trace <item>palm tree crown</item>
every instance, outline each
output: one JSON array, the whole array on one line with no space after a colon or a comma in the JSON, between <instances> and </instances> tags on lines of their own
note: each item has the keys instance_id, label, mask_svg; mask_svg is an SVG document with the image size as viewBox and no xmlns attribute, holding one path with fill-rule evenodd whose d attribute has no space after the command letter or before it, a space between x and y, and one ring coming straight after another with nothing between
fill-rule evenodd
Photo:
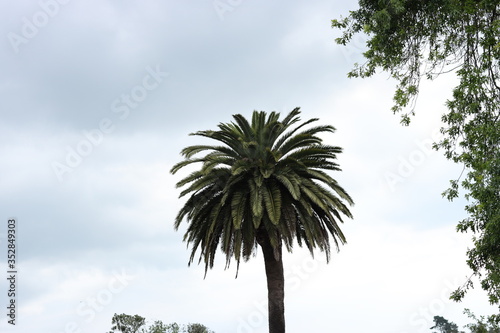
<instances>
[{"instance_id":1,"label":"palm tree crown","mask_svg":"<svg viewBox=\"0 0 500 333\"><path fill-rule=\"evenodd\" d=\"M170 172L174 174L180 169L194 163L201 163L201 168L179 181L176 187L185 187L180 196L190 195L175 219L175 229L187 218L189 225L183 239L192 247L189 263L194 261L197 250L201 251L199 261L205 262L205 272L213 267L215 254L219 247L225 255L227 269L232 258L239 264L241 259L248 260L254 252L258 244L262 245L263 239L271 245L278 261L283 243L290 252L295 239L300 247L305 244L313 256L315 247L326 253L327 260L330 258L331 238L336 248L345 242L345 238L339 226L343 216L353 217L344 202L353 205L352 199L338 183L325 170L340 170L336 161L336 154L341 153L343 148L324 144L318 134L325 132L334 132L335 128L329 125L304 128L319 119L314 118L300 123L300 110L296 107L282 121L278 112L269 113L254 111L250 122L239 114L233 116L235 122L219 124L217 131L207 130L190 134L209 138L218 141L218 145L196 145L187 147L180 152L185 159L173 166Z\"/></svg>"}]
</instances>

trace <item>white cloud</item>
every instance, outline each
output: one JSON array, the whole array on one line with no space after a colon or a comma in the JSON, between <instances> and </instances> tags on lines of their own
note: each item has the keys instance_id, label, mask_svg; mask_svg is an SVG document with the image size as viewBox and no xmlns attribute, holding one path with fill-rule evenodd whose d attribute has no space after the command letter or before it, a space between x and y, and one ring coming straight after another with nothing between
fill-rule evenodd
<instances>
[{"instance_id":1,"label":"white cloud","mask_svg":"<svg viewBox=\"0 0 500 333\"><path fill-rule=\"evenodd\" d=\"M463 202L448 203L439 196L457 171L437 152L426 152L425 144L439 124L443 103L453 80L442 80L423 85L416 116L410 128L404 128L390 111L393 83L383 75L370 79L346 79L346 74L362 48L362 40L345 52L333 40L336 33L329 28L330 20L345 12L344 6L355 7L355 2L340 5L322 1L308 6L298 2L243 1L220 21L211 1L199 3L155 2L113 4L109 2L70 2L16 54L5 39L0 57L7 65L0 86L2 124L0 134L0 212L19 219L20 272L19 325L14 328L0 320L0 331L104 331L110 328L113 313L137 314L167 322L201 322L217 332L268 331L262 307L267 295L261 254L241 265L237 280L234 266L225 271L222 255L205 280L203 266L186 267L190 252L182 241L184 223L178 233L173 230L173 221L182 203L175 185L182 174L170 175L170 167L181 159L179 152L185 146L198 143L200 138L187 136L193 131L217 128L217 123L230 121L233 113L248 115L255 109L285 113L301 105L304 119L315 117L338 128L326 141L345 148L338 161L344 171L334 175L355 200L354 219L343 226L348 242L327 266L320 252L315 261L301 248L286 257L288 331L397 332L418 333L427 322L420 311L432 311L460 323L462 306L486 310L484 296L475 291L465 304L445 303L442 295L449 290L448 282L461 281L467 273L464 255L470 235L455 234L454 226L463 215ZM123 121L112 110L112 102L141 83L147 66L158 67L171 74ZM114 129L103 135L60 182L52 167L54 161L67 164L68 153L91 139L84 133L98 128L105 117L111 119ZM33 15L40 7L22 2L0 11L4 26L0 32L19 31L23 16ZM115 272L127 270L135 277L119 292ZM389 187L387 173L401 176L401 180ZM404 160L409 162L413 170L399 170Z\"/></svg>"}]
</instances>

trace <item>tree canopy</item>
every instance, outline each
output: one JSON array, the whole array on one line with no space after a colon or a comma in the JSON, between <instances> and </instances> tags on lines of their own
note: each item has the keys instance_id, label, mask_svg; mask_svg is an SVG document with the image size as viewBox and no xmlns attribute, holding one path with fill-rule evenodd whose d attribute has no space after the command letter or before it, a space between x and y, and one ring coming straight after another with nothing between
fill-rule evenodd
<instances>
[{"instance_id":1,"label":"tree canopy","mask_svg":"<svg viewBox=\"0 0 500 333\"><path fill-rule=\"evenodd\" d=\"M500 333L500 315L480 316L479 318L473 313L469 309L465 309L464 313L471 319L474 321L464 326L469 329L471 333Z\"/></svg>"},{"instance_id":2,"label":"tree canopy","mask_svg":"<svg viewBox=\"0 0 500 333\"><path fill-rule=\"evenodd\" d=\"M146 328L146 321L144 317L138 315L118 314L115 313L112 319L112 328L109 333L119 332L124 333L215 333L210 330L204 325L197 323L191 323L186 325L180 326L176 323L164 324L161 320L157 320L148 326Z\"/></svg>"},{"instance_id":3,"label":"tree canopy","mask_svg":"<svg viewBox=\"0 0 500 333\"><path fill-rule=\"evenodd\" d=\"M434 333L464 333L458 331L458 326L454 323L449 321L443 317L439 316L434 316L433 320L435 325L430 329L437 330L432 332Z\"/></svg>"},{"instance_id":4,"label":"tree canopy","mask_svg":"<svg viewBox=\"0 0 500 333\"><path fill-rule=\"evenodd\" d=\"M482 316L478 317L468 309L465 309L464 312L472 322L471 322L463 327L468 329L470 333L500 333L500 316L498 315ZM434 316L434 326L429 329L433 329L432 333L466 333L463 331L459 330L458 326L454 323L449 321L441 316Z\"/></svg>"},{"instance_id":5,"label":"tree canopy","mask_svg":"<svg viewBox=\"0 0 500 333\"><path fill-rule=\"evenodd\" d=\"M204 260L206 269L213 267L215 255L219 245L226 258L227 266L233 257L239 265L241 259L248 260L254 252L259 239L259 232L265 233L274 249L278 248L282 242L290 252L296 240L301 247L304 243L312 254L316 247L325 252L328 260L330 253L330 235L336 247L346 240L339 226L339 222L343 222L341 215L353 217L344 202L353 204L351 197L325 170L340 171L339 165L334 161L343 148L324 144L318 134L335 132L335 127L328 125L320 125L305 129L303 127L319 120L315 118L300 123L300 109L296 108L280 121L280 113L253 112L251 122L238 114L233 116L235 122L218 124L219 130L200 131L190 134L212 139L221 145L197 145L184 148L181 153L185 159L172 167L171 172L175 173L188 165L200 163L202 167L177 183L177 187L186 187L179 196L191 195L178 213L175 223L177 229L185 217L190 224L184 238L192 247L191 264L197 250L201 248L200 261ZM194 156L203 152L207 153L200 157Z\"/></svg>"},{"instance_id":6,"label":"tree canopy","mask_svg":"<svg viewBox=\"0 0 500 333\"><path fill-rule=\"evenodd\" d=\"M364 55L366 62L360 65L356 64L348 76L365 78L374 75L378 69L389 73L397 81L392 112L401 114L403 124L408 125L415 109L421 78L432 80L443 74L454 75L458 81L451 98L446 103L448 112L442 116L443 126L441 130L443 138L433 146L442 151L447 158L464 166L464 171L451 180L450 188L442 194L450 200L457 198L461 185L469 202L465 209L469 216L457 224L457 231L473 233L474 247L468 250L468 265L479 279L483 289L487 291L491 303L500 303L500 205L500 21L500 0L360 0L358 9L350 12L348 17L332 21L332 27L342 30L342 35L335 41L342 45L348 44L356 33L368 34L367 49ZM461 300L469 288L473 287L472 279L468 279L464 286L455 291L452 296L456 300Z\"/></svg>"},{"instance_id":7,"label":"tree canopy","mask_svg":"<svg viewBox=\"0 0 500 333\"><path fill-rule=\"evenodd\" d=\"M220 249L226 258L226 268L234 258L239 268L241 259L248 260L260 245L263 254L268 288L269 333L285 333L284 298L284 273L282 255L283 247L290 252L295 244L307 247L312 255L315 249L325 252L328 261L332 244L336 248L345 242L345 237L340 228L343 218L352 216L346 204L353 205L353 200L328 172L341 170L335 160L343 148L323 143L321 135L335 132L335 128L330 125L307 126L319 120L314 118L301 122L299 107L295 109L281 119L278 112L253 111L251 121L239 114L233 115L234 121L229 123L220 123L217 130L200 131L192 134L213 140L214 145L199 145L189 146L180 151L185 159L172 167L171 172L175 173L186 166L196 164L201 167L178 182L176 187L185 187L180 196L190 195L176 217L175 225L177 229L185 218L189 225L183 239L192 247L189 263L193 263L196 253L200 250L199 262L204 261L206 271L213 267L216 253Z\"/></svg>"},{"instance_id":8,"label":"tree canopy","mask_svg":"<svg viewBox=\"0 0 500 333\"><path fill-rule=\"evenodd\" d=\"M124 333L137 333L142 326L145 325L145 318L138 315L114 314L112 321L112 329L111 333L114 331L118 331Z\"/></svg>"}]
</instances>

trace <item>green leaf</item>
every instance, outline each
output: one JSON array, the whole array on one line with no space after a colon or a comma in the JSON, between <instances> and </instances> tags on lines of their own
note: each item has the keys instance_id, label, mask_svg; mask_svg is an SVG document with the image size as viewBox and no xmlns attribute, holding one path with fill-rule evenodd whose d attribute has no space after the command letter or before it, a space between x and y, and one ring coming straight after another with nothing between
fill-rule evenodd
<instances>
[{"instance_id":1,"label":"green leaf","mask_svg":"<svg viewBox=\"0 0 500 333\"><path fill-rule=\"evenodd\" d=\"M279 224L280 220L281 212L281 193L278 187L272 182L268 182L262 188L262 192L263 198L268 216L271 222L275 225Z\"/></svg>"},{"instance_id":2,"label":"green leaf","mask_svg":"<svg viewBox=\"0 0 500 333\"><path fill-rule=\"evenodd\" d=\"M243 221L244 213L246 206L246 202L247 196L246 192L242 191L238 191L233 194L231 202L231 209L233 220L233 224L235 229L237 230L241 229L241 225Z\"/></svg>"}]
</instances>

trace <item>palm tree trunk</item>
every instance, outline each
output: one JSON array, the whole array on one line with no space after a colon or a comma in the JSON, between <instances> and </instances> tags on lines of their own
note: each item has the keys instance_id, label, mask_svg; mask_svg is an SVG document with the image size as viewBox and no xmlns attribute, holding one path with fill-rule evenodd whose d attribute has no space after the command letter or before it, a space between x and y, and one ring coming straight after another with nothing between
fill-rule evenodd
<instances>
[{"instance_id":1,"label":"palm tree trunk","mask_svg":"<svg viewBox=\"0 0 500 333\"><path fill-rule=\"evenodd\" d=\"M282 256L282 249L280 244L276 252L270 243L267 235L263 237L258 237L258 242L262 249L264 257L268 291L268 309L269 333L285 333L284 301L284 276Z\"/></svg>"}]
</instances>

